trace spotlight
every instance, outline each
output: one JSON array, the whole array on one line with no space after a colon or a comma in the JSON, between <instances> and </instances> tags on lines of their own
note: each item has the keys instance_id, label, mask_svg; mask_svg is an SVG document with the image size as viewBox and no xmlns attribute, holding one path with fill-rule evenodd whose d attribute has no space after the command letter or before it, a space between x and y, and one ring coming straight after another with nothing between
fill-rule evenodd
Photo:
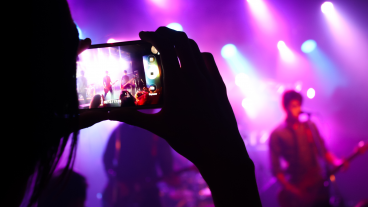
<instances>
[{"instance_id":1,"label":"spotlight","mask_svg":"<svg viewBox=\"0 0 368 207\"><path fill-rule=\"evenodd\" d=\"M167 25L168 28L178 31L183 31L183 27L178 23L171 23Z\"/></svg>"},{"instance_id":2,"label":"spotlight","mask_svg":"<svg viewBox=\"0 0 368 207\"><path fill-rule=\"evenodd\" d=\"M333 14L335 12L333 4L330 2L324 2L321 7L321 10L324 14L329 15Z\"/></svg>"},{"instance_id":3,"label":"spotlight","mask_svg":"<svg viewBox=\"0 0 368 207\"><path fill-rule=\"evenodd\" d=\"M306 53L310 53L314 51L316 49L317 45L316 41L312 40L308 40L304 42L301 47L302 52Z\"/></svg>"},{"instance_id":4,"label":"spotlight","mask_svg":"<svg viewBox=\"0 0 368 207\"><path fill-rule=\"evenodd\" d=\"M285 42L283 41L279 41L277 45L278 48L281 52L281 50L285 50L287 48Z\"/></svg>"},{"instance_id":5,"label":"spotlight","mask_svg":"<svg viewBox=\"0 0 368 207\"><path fill-rule=\"evenodd\" d=\"M284 61L289 62L293 62L295 58L294 54L293 53L286 45L284 41L279 41L277 45L278 50L279 49L281 57Z\"/></svg>"},{"instance_id":6,"label":"spotlight","mask_svg":"<svg viewBox=\"0 0 368 207\"><path fill-rule=\"evenodd\" d=\"M228 44L224 46L223 47L221 50L221 54L223 58L227 59L235 56L237 52L237 49L235 45L231 44Z\"/></svg>"},{"instance_id":7,"label":"spotlight","mask_svg":"<svg viewBox=\"0 0 368 207\"><path fill-rule=\"evenodd\" d=\"M313 99L315 96L315 90L313 88L309 88L307 91L307 96L309 99Z\"/></svg>"},{"instance_id":8,"label":"spotlight","mask_svg":"<svg viewBox=\"0 0 368 207\"><path fill-rule=\"evenodd\" d=\"M112 38L111 38L107 40L107 43L112 43L116 42L116 40Z\"/></svg>"}]
</instances>

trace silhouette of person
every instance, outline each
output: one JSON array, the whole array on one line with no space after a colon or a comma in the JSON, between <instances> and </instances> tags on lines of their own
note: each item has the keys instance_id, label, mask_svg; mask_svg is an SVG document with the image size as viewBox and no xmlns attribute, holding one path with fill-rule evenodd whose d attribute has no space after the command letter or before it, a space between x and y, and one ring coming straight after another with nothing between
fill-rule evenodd
<instances>
[{"instance_id":1,"label":"silhouette of person","mask_svg":"<svg viewBox=\"0 0 368 207\"><path fill-rule=\"evenodd\" d=\"M87 183L85 177L78 173L73 171L70 171L68 176L63 178L61 175L64 169L62 169L55 173L57 174L49 182L43 193L38 201L38 207L84 207L86 199Z\"/></svg>"},{"instance_id":2,"label":"silhouette of person","mask_svg":"<svg viewBox=\"0 0 368 207\"><path fill-rule=\"evenodd\" d=\"M109 179L109 182L103 193L103 207L127 206L146 207L157 207L161 206L160 202L159 191L156 185L159 178L156 166L160 169L162 175L160 177L169 177L173 171L173 159L170 146L162 139L150 132L141 128L122 123L113 131L109 139L103 156L103 160L106 173Z\"/></svg>"}]
</instances>

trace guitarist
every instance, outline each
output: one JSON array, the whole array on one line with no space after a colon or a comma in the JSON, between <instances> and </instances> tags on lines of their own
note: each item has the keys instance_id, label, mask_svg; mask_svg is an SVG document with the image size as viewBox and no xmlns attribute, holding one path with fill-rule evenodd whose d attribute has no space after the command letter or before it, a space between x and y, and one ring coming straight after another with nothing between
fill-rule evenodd
<instances>
[{"instance_id":1,"label":"guitarist","mask_svg":"<svg viewBox=\"0 0 368 207\"><path fill-rule=\"evenodd\" d=\"M106 96L108 92L110 92L111 98L112 99L113 99L113 95L112 84L110 76L108 75L108 71L106 71L106 75L103 79L104 91L104 96L106 100Z\"/></svg>"},{"instance_id":2,"label":"guitarist","mask_svg":"<svg viewBox=\"0 0 368 207\"><path fill-rule=\"evenodd\" d=\"M294 206L303 207L329 206L329 188L325 186L323 182L316 182L324 179L326 174L325 168L319 164L324 161L336 166L340 165L343 161L338 159L326 149L324 142L319 133L314 123L300 122L298 118L301 111L302 98L301 94L294 91L287 91L283 94L282 103L283 107L286 113L286 120L271 133L269 145L272 172L283 187L279 194L279 203L281 207L290 207ZM282 169L280 159L285 161L286 169Z\"/></svg>"},{"instance_id":3,"label":"guitarist","mask_svg":"<svg viewBox=\"0 0 368 207\"><path fill-rule=\"evenodd\" d=\"M130 79L130 78L127 73L127 70L124 70L124 74L121 79L121 90L124 91L124 90L127 91L129 89L133 95L135 95L134 90L133 92L135 86Z\"/></svg>"}]
</instances>

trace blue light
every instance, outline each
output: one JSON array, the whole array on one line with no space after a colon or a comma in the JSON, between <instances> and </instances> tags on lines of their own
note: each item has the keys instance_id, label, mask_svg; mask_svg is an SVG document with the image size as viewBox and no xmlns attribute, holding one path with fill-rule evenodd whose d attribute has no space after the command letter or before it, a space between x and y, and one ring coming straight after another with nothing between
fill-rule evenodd
<instances>
[{"instance_id":1,"label":"blue light","mask_svg":"<svg viewBox=\"0 0 368 207\"><path fill-rule=\"evenodd\" d=\"M316 49L317 48L317 44L316 41L312 40L308 40L306 41L302 44L301 49L304 53L310 53Z\"/></svg>"},{"instance_id":2,"label":"blue light","mask_svg":"<svg viewBox=\"0 0 368 207\"><path fill-rule=\"evenodd\" d=\"M223 58L227 59L235 56L237 52L237 49L235 45L231 44L228 44L224 46L223 47L221 50L221 54Z\"/></svg>"},{"instance_id":3,"label":"blue light","mask_svg":"<svg viewBox=\"0 0 368 207\"><path fill-rule=\"evenodd\" d=\"M97 193L96 197L98 198L96 199L102 199L102 193Z\"/></svg>"},{"instance_id":4,"label":"blue light","mask_svg":"<svg viewBox=\"0 0 368 207\"><path fill-rule=\"evenodd\" d=\"M79 39L83 39L82 31L76 23L75 22L79 35Z\"/></svg>"},{"instance_id":5,"label":"blue light","mask_svg":"<svg viewBox=\"0 0 368 207\"><path fill-rule=\"evenodd\" d=\"M178 23L171 23L167 25L168 28L178 31L183 31L183 27Z\"/></svg>"}]
</instances>

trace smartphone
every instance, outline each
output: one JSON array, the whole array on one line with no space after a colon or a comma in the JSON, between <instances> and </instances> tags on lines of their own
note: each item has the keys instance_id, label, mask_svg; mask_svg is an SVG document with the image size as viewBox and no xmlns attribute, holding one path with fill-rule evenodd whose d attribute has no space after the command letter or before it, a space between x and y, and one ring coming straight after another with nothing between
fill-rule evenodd
<instances>
[{"instance_id":1,"label":"smartphone","mask_svg":"<svg viewBox=\"0 0 368 207\"><path fill-rule=\"evenodd\" d=\"M104 109L111 110L112 108L127 107L140 109L153 108L162 108L163 91L162 68L159 52L149 43L142 41L130 41L128 42L121 42L91 45L90 48L81 53L78 57L76 74L79 108L83 110L100 109Z\"/></svg>"}]
</instances>

